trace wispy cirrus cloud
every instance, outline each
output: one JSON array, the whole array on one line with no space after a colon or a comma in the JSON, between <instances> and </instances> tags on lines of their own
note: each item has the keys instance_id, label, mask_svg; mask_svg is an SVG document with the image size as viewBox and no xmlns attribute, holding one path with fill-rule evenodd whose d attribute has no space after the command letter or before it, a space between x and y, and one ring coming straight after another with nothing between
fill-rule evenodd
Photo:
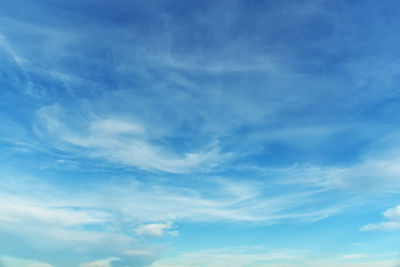
<instances>
[{"instance_id":1,"label":"wispy cirrus cloud","mask_svg":"<svg viewBox=\"0 0 400 267\"><path fill-rule=\"evenodd\" d=\"M51 251L57 248L62 250L66 253L75 254L74 264L84 259L86 253L106 255L110 257L118 257L121 261L138 266L147 264L159 257L166 248L150 244L146 241L148 237L155 238L164 236L177 237L180 223L211 222L233 222L274 223L278 221L295 219L318 220L328 215L326 209L303 212L294 209L304 204L306 194L297 195L287 194L271 197L264 195L259 183L243 182L226 179L208 179L208 186L196 189L185 186L172 185L162 182L145 183L137 180L121 181L117 183L105 181L99 184L88 186L92 189L88 192L69 188L61 188L53 184L48 184L32 179L3 179L0 184L0 229L5 230L11 235L34 247L40 246L40 250ZM314 195L310 192L308 201L312 201ZM25 194L29 191L29 197Z\"/></svg>"},{"instance_id":2,"label":"wispy cirrus cloud","mask_svg":"<svg viewBox=\"0 0 400 267\"><path fill-rule=\"evenodd\" d=\"M165 267L180 266L193 267L202 266L206 267L211 266L216 266L226 267L230 266L234 267L245 266L253 266L257 264L256 266L269 266L265 262L284 260L288 261L296 259L297 260L304 260L307 256L307 252L303 251L280 250L273 251L265 249L243 248L224 248L222 249L208 250L182 254L175 258L166 259L162 259L153 263L151 267ZM273 266L277 266L282 265L282 263L270 265Z\"/></svg>"},{"instance_id":3,"label":"wispy cirrus cloud","mask_svg":"<svg viewBox=\"0 0 400 267\"><path fill-rule=\"evenodd\" d=\"M205 267L212 266L231 267L249 266L272 267L281 267L310 266L315 267L320 266L337 267L341 266L350 267L367 267L378 266L391 267L396 266L397 261L390 259L394 253L386 255L333 255L317 253L312 251L283 249L270 249L262 247L229 247L221 249L207 250L188 253L183 253L175 257L160 259L154 262L151 267L171 267L176 266L195 267L200 266Z\"/></svg>"},{"instance_id":4,"label":"wispy cirrus cloud","mask_svg":"<svg viewBox=\"0 0 400 267\"><path fill-rule=\"evenodd\" d=\"M145 126L139 124L131 121L117 118L100 118L89 120L81 120L82 126L78 129L71 128L67 123L62 121L56 114L64 116L62 108L58 106L52 106L40 109L38 113L39 118L44 131L40 131L39 134L49 139L57 140L54 145L67 150L73 150L77 148L81 148L80 153L85 153L90 157L97 157L104 158L112 162L120 163L146 170L173 172L177 173L184 172L204 166L217 164L222 159L227 156L220 153L217 145L211 145L203 151L197 152L191 151L178 154L168 148L151 141L151 135Z\"/></svg>"},{"instance_id":5,"label":"wispy cirrus cloud","mask_svg":"<svg viewBox=\"0 0 400 267\"><path fill-rule=\"evenodd\" d=\"M380 154L371 156L367 155L357 163L333 167L316 165L312 166L296 165L288 168L274 169L278 175L282 174L287 177L279 182L285 184L296 184L308 187L314 187L323 188L327 190L334 190L338 189L346 191L370 192L375 194L390 193L396 194L396 190L400 185L400 180L399 178L400 170L399 166L400 160L398 153L393 154L391 150L389 153L381 152Z\"/></svg>"},{"instance_id":6,"label":"wispy cirrus cloud","mask_svg":"<svg viewBox=\"0 0 400 267\"><path fill-rule=\"evenodd\" d=\"M356 235L368 234L356 230L366 222L361 215L356 218L349 214L370 214L395 204L400 186L399 174L398 133L387 140L385 148L372 143L396 131L399 125L398 106L398 19L396 2L352 1L262 1L255 4L248 1L99 1L95 4L85 0L51 1L3 0L0 4L0 156L3 177L9 172L20 174L8 179L0 177L0 248L14 255L40 255L43 261L58 267L93 266L148 266L155 261L155 266L277 265L294 254L299 257L283 264L294 266L300 258L308 266L385 266L394 261L364 258L365 252L351 252L332 261L305 259L294 251L279 252L230 249L191 251L193 244L185 244L186 253L176 252L177 258L156 261L169 246L151 241L169 239L170 244L183 233L195 240L197 233L185 224L211 231L216 224L245 225L250 234L245 238L227 227L217 234L228 236L238 243L256 242L258 237L270 240L274 234L291 245L304 246L287 237L291 227L298 227L308 233L307 242L328 245L333 250L341 250L335 235L328 244L330 234L346 230L344 244L356 242L376 242ZM398 229L397 208L384 212L382 222L364 226L362 230ZM28 181L21 178L25 172L39 178ZM254 228L266 226L261 231L251 232Z\"/></svg>"},{"instance_id":7,"label":"wispy cirrus cloud","mask_svg":"<svg viewBox=\"0 0 400 267\"><path fill-rule=\"evenodd\" d=\"M6 256L0 256L0 266L5 267L54 267L54 266L48 263L41 262L37 260L28 259L24 259Z\"/></svg>"}]
</instances>

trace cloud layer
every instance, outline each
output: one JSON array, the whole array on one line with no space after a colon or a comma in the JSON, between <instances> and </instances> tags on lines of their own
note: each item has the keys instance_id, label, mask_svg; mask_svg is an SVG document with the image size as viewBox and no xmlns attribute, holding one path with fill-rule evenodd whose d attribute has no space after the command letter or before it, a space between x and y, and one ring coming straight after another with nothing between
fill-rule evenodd
<instances>
[{"instance_id":1,"label":"cloud layer","mask_svg":"<svg viewBox=\"0 0 400 267\"><path fill-rule=\"evenodd\" d=\"M300 3L289 1L156 1L99 1L85 0L51 1L3 0L0 4L0 249L0 266L80 267L205 266L395 266L396 254L389 250L400 241L385 230L398 230L400 226L398 199L400 186L399 119L399 72L398 3L394 1L305 0Z\"/></svg>"}]
</instances>

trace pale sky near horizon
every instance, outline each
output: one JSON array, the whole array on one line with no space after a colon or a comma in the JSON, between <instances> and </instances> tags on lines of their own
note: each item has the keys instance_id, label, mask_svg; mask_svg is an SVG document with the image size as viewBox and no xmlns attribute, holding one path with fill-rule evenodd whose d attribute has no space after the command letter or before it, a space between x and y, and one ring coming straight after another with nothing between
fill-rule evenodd
<instances>
[{"instance_id":1,"label":"pale sky near horizon","mask_svg":"<svg viewBox=\"0 0 400 267\"><path fill-rule=\"evenodd\" d=\"M204 1L159 0L155 1L101 0L1 0L0 8L0 267L332 267L399 267L400 246L400 1L347 0L253 1L236 0Z\"/></svg>"}]
</instances>

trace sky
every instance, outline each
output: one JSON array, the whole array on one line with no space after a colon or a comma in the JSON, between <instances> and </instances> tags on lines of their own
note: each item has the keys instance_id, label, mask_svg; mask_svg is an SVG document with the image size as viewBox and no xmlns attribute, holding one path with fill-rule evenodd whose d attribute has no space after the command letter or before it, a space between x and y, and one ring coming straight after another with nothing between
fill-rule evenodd
<instances>
[{"instance_id":1,"label":"sky","mask_svg":"<svg viewBox=\"0 0 400 267\"><path fill-rule=\"evenodd\" d=\"M209 1L159 0L155 1L101 0L1 0L0 9L0 267L385 267L400 267L400 38L399 1L341 0L258 1L232 0Z\"/></svg>"}]
</instances>

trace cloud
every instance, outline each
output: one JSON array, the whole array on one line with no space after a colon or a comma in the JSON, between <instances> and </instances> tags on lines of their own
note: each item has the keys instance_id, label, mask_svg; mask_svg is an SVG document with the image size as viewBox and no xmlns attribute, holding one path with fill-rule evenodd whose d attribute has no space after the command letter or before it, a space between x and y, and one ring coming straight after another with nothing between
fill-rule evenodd
<instances>
[{"instance_id":1,"label":"cloud","mask_svg":"<svg viewBox=\"0 0 400 267\"><path fill-rule=\"evenodd\" d=\"M323 188L327 190L334 190L338 189L348 191L363 193L370 192L379 193L394 193L396 188L400 187L400 181L399 177L400 173L400 157L396 154L383 152L377 155L366 155L358 162L351 164L347 164L339 165L335 167L325 166L300 165L298 164L288 168L274 169L277 175L286 176L281 181L282 184L296 184L311 187Z\"/></svg>"},{"instance_id":2,"label":"cloud","mask_svg":"<svg viewBox=\"0 0 400 267\"><path fill-rule=\"evenodd\" d=\"M400 229L400 222L379 222L381 223L376 223L368 224L362 227L361 230L362 231L387 231Z\"/></svg>"},{"instance_id":3,"label":"cloud","mask_svg":"<svg viewBox=\"0 0 400 267\"><path fill-rule=\"evenodd\" d=\"M383 215L384 215L384 217L390 220L395 220L400 221L400 205L394 208L391 208L385 211Z\"/></svg>"},{"instance_id":4,"label":"cloud","mask_svg":"<svg viewBox=\"0 0 400 267\"><path fill-rule=\"evenodd\" d=\"M166 222L168 223L158 223L142 225L138 227L134 230L136 235L141 236L152 236L159 237L165 234L166 233L174 235L178 234L178 232L176 231L167 231L173 227L173 226L171 222Z\"/></svg>"},{"instance_id":5,"label":"cloud","mask_svg":"<svg viewBox=\"0 0 400 267\"><path fill-rule=\"evenodd\" d=\"M199 251L179 254L174 257L168 257L155 261L150 267L210 267L214 266L229 267L254 266L255 267L314 267L324 266L331 267L338 267L342 266L349 267L369 267L378 266L391 267L396 266L397 260L393 259L393 255L386 255L385 259L378 259L381 255L344 255L340 256L324 255L310 251L293 250L285 249L268 249L261 247L246 247L232 248L228 248Z\"/></svg>"},{"instance_id":6,"label":"cloud","mask_svg":"<svg viewBox=\"0 0 400 267\"><path fill-rule=\"evenodd\" d=\"M237 248L229 248L213 249L181 254L173 258L166 258L155 261L150 267L170 267L174 266L196 267L200 266L205 267L214 266L229 267L252 266L270 266L265 264L268 262L274 262L282 260L288 261L297 260L298 262L307 258L308 251L282 250L270 250L262 248L242 247Z\"/></svg>"},{"instance_id":7,"label":"cloud","mask_svg":"<svg viewBox=\"0 0 400 267\"><path fill-rule=\"evenodd\" d=\"M90 126L90 132L97 132L101 135L110 136L120 134L141 134L141 135L145 134L145 130L144 129L141 125L135 124L131 122L123 121L115 119L104 119L106 120L101 120L93 122Z\"/></svg>"},{"instance_id":8,"label":"cloud","mask_svg":"<svg viewBox=\"0 0 400 267\"><path fill-rule=\"evenodd\" d=\"M143 250L137 249L139 250L129 250L124 252L125 255L135 256L144 257L153 257L155 258L159 256L153 251L147 250Z\"/></svg>"},{"instance_id":9,"label":"cloud","mask_svg":"<svg viewBox=\"0 0 400 267\"><path fill-rule=\"evenodd\" d=\"M112 266L111 263L120 259L118 258L108 258L106 259L100 260L91 262L83 263L79 266L82 267L110 267Z\"/></svg>"},{"instance_id":10,"label":"cloud","mask_svg":"<svg viewBox=\"0 0 400 267\"><path fill-rule=\"evenodd\" d=\"M362 227L360 231L388 231L400 229L400 205L396 206L398 207L387 209L383 214L383 217L387 220L378 223L374 223L368 224Z\"/></svg>"},{"instance_id":11,"label":"cloud","mask_svg":"<svg viewBox=\"0 0 400 267\"><path fill-rule=\"evenodd\" d=\"M0 224L1 234L3 242L10 242L22 250L27 250L41 255L48 253L53 254L52 259L56 266L77 266L89 257L98 255L105 256L118 256L127 264L137 266L144 266L153 260L162 248L145 244L136 240L132 235L124 234L117 230L117 224L122 223L115 214L116 210L102 206L98 199L94 195L87 197L84 192L67 192L63 189L32 179L9 179L1 178L0 183ZM139 246L155 253L140 256L124 254L123 251L138 249ZM81 266L111 266L107 261L97 261ZM6 267L16 266L11 264ZM8 189L12 187L12 192Z\"/></svg>"},{"instance_id":12,"label":"cloud","mask_svg":"<svg viewBox=\"0 0 400 267\"><path fill-rule=\"evenodd\" d=\"M137 167L141 169L152 171L162 171L175 173L186 172L200 168L202 166L215 165L225 156L220 154L218 146L214 145L199 152L187 152L180 154L170 151L170 148L154 144L150 139L150 133L146 131L146 127L135 122L118 118L100 118L92 120L81 121L82 124L81 129L74 129L61 120L57 115L66 116L65 112L59 105L41 108L37 113L45 130L37 133L42 136L46 134L49 139L59 140L54 145L62 149L73 150L81 147L80 154L84 153L90 157L101 157L113 162Z\"/></svg>"},{"instance_id":13,"label":"cloud","mask_svg":"<svg viewBox=\"0 0 400 267\"><path fill-rule=\"evenodd\" d=\"M91 1L41 1L32 5L26 0L6 1L0 13L2 27L0 36L1 68L6 71L0 78L8 81L1 92L3 108L6 114L26 131L18 144L18 153L5 151L1 159L3 169L30 172L53 185L37 188L28 182L2 188L0 192L0 228L18 242L49 251L66 251L78 259L98 259L115 256L136 266L148 264L160 255L161 248L147 244L146 238L173 235L180 223L227 222L259 224L272 224L284 221L317 221L349 209L356 209L370 200L369 196L397 192L400 186L399 155L384 157L364 156L365 144L397 127L397 101L384 102L397 95L398 66L394 44L393 24L385 20L375 16L383 11L370 1L365 5L351 5L344 1L334 5L323 1L305 1L299 4L265 2L256 6L242 1L204 1L199 5L183 1L162 1L156 5L148 1L100 1L94 9ZM268 253L249 253L238 258L230 251L222 251L223 258L211 252L202 254L222 264L230 264L229 256L241 263L266 258ZM398 228L397 211L384 213L384 221L364 227L369 229ZM14 99L7 96L16 88L25 88L24 79L36 94L34 99L22 94ZM16 136L16 127L2 124L8 136ZM294 168L280 168L298 162ZM146 263L137 263L139 258L146 258ZM111 264L103 261L94 264Z\"/></svg>"},{"instance_id":14,"label":"cloud","mask_svg":"<svg viewBox=\"0 0 400 267\"><path fill-rule=\"evenodd\" d=\"M1 215L0 220L8 221L16 223L20 223L25 221L38 222L48 224L64 226L91 224L104 222L106 214L98 212L93 212L74 210L70 207L61 207L49 205L45 205L48 203L39 202L31 199L26 201L13 196L5 195L1 195L0 206L0 211Z\"/></svg>"},{"instance_id":15,"label":"cloud","mask_svg":"<svg viewBox=\"0 0 400 267\"><path fill-rule=\"evenodd\" d=\"M0 256L0 266L3 267L54 267L53 265L46 263L41 262L36 260L28 259L22 259L13 257L5 256Z\"/></svg>"},{"instance_id":16,"label":"cloud","mask_svg":"<svg viewBox=\"0 0 400 267\"><path fill-rule=\"evenodd\" d=\"M15 51L10 45L6 38L3 34L0 33L0 48L2 48L11 58L22 70L24 70L22 66L22 64L24 61Z\"/></svg>"},{"instance_id":17,"label":"cloud","mask_svg":"<svg viewBox=\"0 0 400 267\"><path fill-rule=\"evenodd\" d=\"M85 185L90 191L82 190L72 185L64 187L34 179L14 178L4 178L0 179L0 229L11 235L17 244L27 244L42 251L60 250L69 255L75 255L63 265L82 263L82 259L87 259L86 255L98 255L118 257L122 262L136 266L145 266L159 257L166 248L165 245L148 244L147 237L175 236L178 232L173 229L181 223L218 222L236 222L275 223L284 220L318 220L338 211L328 211L324 208L300 212L296 209L313 199L313 194L283 194L273 197L263 196L263 189L258 182L244 181L210 177L201 179L201 186L197 187L170 184L168 180L164 181L141 181L133 179L109 180L97 181L95 185ZM192 180L195 184L200 181Z\"/></svg>"}]
</instances>

